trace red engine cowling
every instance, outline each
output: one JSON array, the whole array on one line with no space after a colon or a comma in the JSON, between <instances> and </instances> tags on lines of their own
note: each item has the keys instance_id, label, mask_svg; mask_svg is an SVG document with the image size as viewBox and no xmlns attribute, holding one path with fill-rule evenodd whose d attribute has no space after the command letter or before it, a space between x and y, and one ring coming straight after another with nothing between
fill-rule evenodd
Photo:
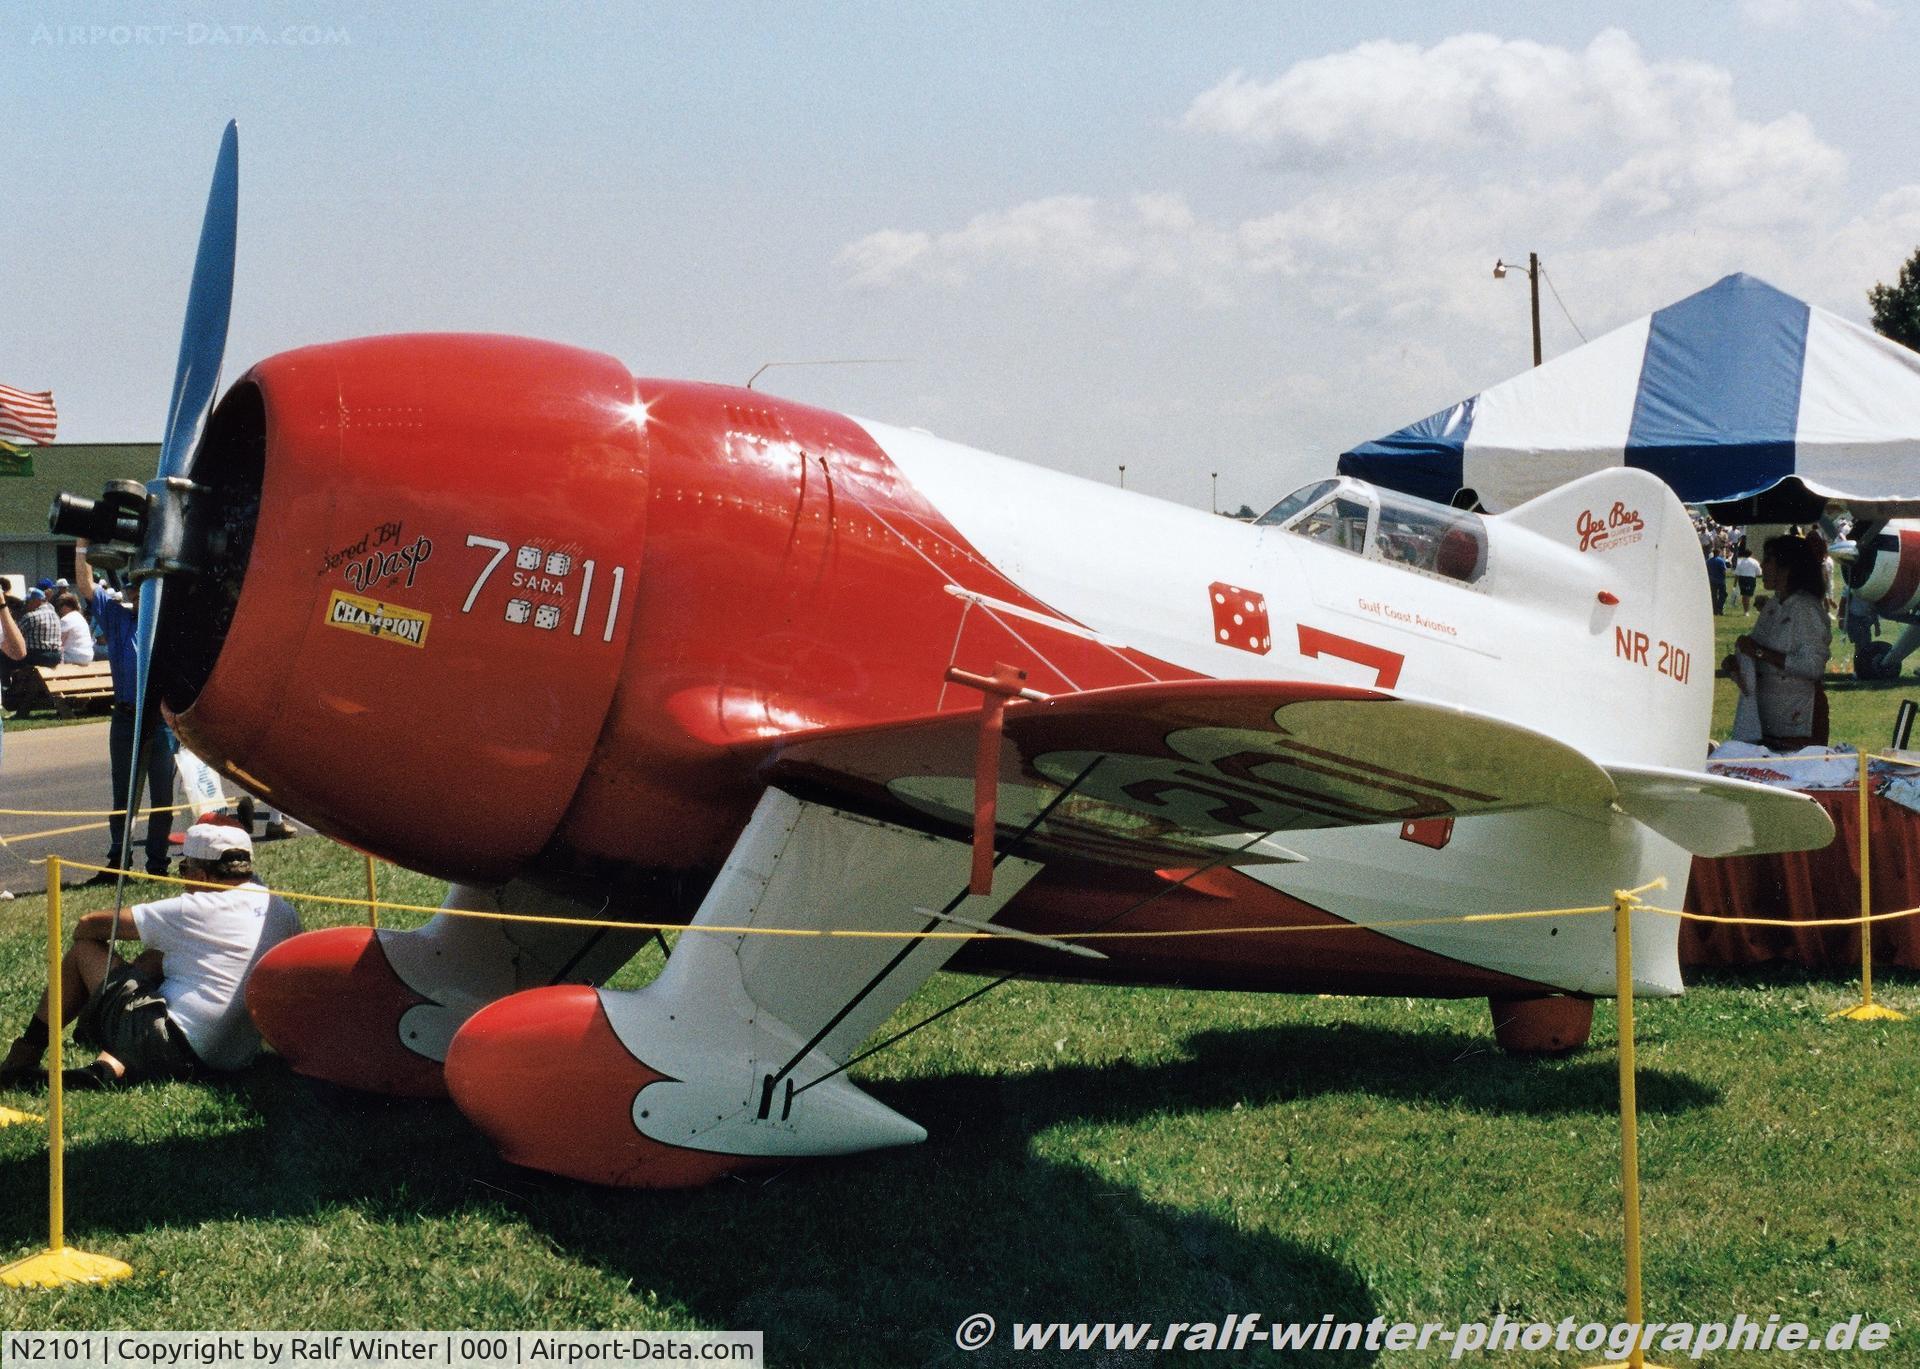
<instances>
[{"instance_id":1,"label":"red engine cowling","mask_svg":"<svg viewBox=\"0 0 1920 1369\"><path fill-rule=\"evenodd\" d=\"M191 478L212 490L207 565L195 579L170 582L155 664L162 698L186 742L256 793L286 799L299 816L332 836L447 878L487 884L505 879L549 842L576 792L615 694L634 619L648 500L648 436L632 376L613 358L556 344L493 336L417 335L347 341L280 354L253 368L221 402L196 456Z\"/></svg>"},{"instance_id":2,"label":"red engine cowling","mask_svg":"<svg viewBox=\"0 0 1920 1369\"><path fill-rule=\"evenodd\" d=\"M1858 540L1855 561L1847 576L1849 586L1881 616L1896 617L1920 610L1920 522L1899 521L1886 524L1870 536Z\"/></svg>"}]
</instances>

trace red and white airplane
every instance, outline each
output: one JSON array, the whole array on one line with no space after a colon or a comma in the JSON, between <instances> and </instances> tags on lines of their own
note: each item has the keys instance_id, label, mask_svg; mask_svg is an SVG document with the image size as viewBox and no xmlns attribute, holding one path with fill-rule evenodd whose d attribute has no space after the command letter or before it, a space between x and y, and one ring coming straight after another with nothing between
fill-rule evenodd
<instances>
[{"instance_id":1,"label":"red and white airplane","mask_svg":"<svg viewBox=\"0 0 1920 1369\"><path fill-rule=\"evenodd\" d=\"M923 1140L923 1131L859 1089L842 1066L928 976L943 966L1118 983L1495 998L1522 1005L1614 991L1611 930L1606 916L1398 925L1461 914L1594 906L1661 875L1679 900L1692 854L1821 845L1832 831L1819 807L1796 795L1703 775L1714 645L1700 558L1686 512L1663 484L1627 469L1590 477L1496 518L1471 515L1334 479L1304 489L1249 526L946 442L728 386L637 378L611 356L497 335L374 337L300 349L258 363L201 423L189 393L152 486L69 503L64 518L136 568L155 692L184 741L236 781L330 836L455 883L450 905L563 919L691 922L660 976L633 993L596 989L648 939L642 931L442 916L416 932L328 929L285 942L256 967L248 1001L266 1036L300 1073L354 1087L452 1098L512 1161L605 1184L683 1186L749 1167ZM1641 915L1637 990L1679 992L1674 921ZM197 271L182 372L205 373L207 292ZM231 247L229 139L209 213L213 258ZM1076 941L1092 930L1160 935Z\"/></svg>"}]
</instances>

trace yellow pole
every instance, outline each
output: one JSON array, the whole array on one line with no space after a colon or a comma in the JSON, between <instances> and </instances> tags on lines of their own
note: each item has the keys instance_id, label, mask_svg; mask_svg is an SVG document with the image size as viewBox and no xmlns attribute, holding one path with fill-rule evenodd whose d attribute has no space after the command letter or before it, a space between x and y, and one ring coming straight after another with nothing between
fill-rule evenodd
<instances>
[{"instance_id":1,"label":"yellow pole","mask_svg":"<svg viewBox=\"0 0 1920 1369\"><path fill-rule=\"evenodd\" d=\"M368 914L369 927L377 929L379 925L378 910L374 905L377 901L377 882L374 858L369 853L365 853L365 871L366 895L369 903Z\"/></svg>"},{"instance_id":2,"label":"yellow pole","mask_svg":"<svg viewBox=\"0 0 1920 1369\"><path fill-rule=\"evenodd\" d=\"M1636 1056L1634 1032L1631 926L1632 895L1624 891L1615 891L1615 949L1618 1020L1618 1059L1621 1127L1621 1165L1625 1236L1626 1320L1637 1328L1644 1326L1641 1269L1641 1243L1637 1145ZM1633 1347L1621 1365L1636 1369L1659 1369L1646 1364L1638 1333ZM1610 1364L1603 1369L1620 1369Z\"/></svg>"},{"instance_id":3,"label":"yellow pole","mask_svg":"<svg viewBox=\"0 0 1920 1369\"><path fill-rule=\"evenodd\" d=\"M63 1033L62 975L63 941L61 902L62 860L57 856L48 857L48 979L47 1003L50 1056L49 1091L49 1250L0 1267L0 1284L9 1287L53 1287L76 1282L100 1282L127 1277L133 1271L123 1261L68 1248L64 1240Z\"/></svg>"},{"instance_id":4,"label":"yellow pole","mask_svg":"<svg viewBox=\"0 0 1920 1369\"><path fill-rule=\"evenodd\" d=\"M49 1192L50 1253L64 1250L64 1123L63 1052L64 1020L62 997L63 949L61 858L54 854L48 858L48 976L47 1005L50 1048L49 1085Z\"/></svg>"},{"instance_id":5,"label":"yellow pole","mask_svg":"<svg viewBox=\"0 0 1920 1369\"><path fill-rule=\"evenodd\" d=\"M1869 819L1869 762L1867 753L1863 749L1858 757L1859 893L1861 919L1862 991L1862 1006L1870 1006L1872 1002L1871 942L1872 936Z\"/></svg>"},{"instance_id":6,"label":"yellow pole","mask_svg":"<svg viewBox=\"0 0 1920 1369\"><path fill-rule=\"evenodd\" d=\"M1643 1323L1640 1219L1637 1150L1636 1056L1634 1030L1631 931L1631 899L1624 893L1615 893L1616 984L1619 1044L1618 1050L1622 1148L1621 1157L1625 1212L1627 1320L1637 1326ZM1645 1359L1637 1341L1626 1362L1636 1369L1642 1369Z\"/></svg>"},{"instance_id":7,"label":"yellow pole","mask_svg":"<svg viewBox=\"0 0 1920 1369\"><path fill-rule=\"evenodd\" d=\"M1829 1018L1845 1018L1853 1020L1904 1020L1904 1014L1874 1003L1872 989L1872 950L1870 843L1870 805L1869 754L1863 750L1859 753L1857 785L1858 841L1862 997L1859 1005L1831 1014Z\"/></svg>"}]
</instances>

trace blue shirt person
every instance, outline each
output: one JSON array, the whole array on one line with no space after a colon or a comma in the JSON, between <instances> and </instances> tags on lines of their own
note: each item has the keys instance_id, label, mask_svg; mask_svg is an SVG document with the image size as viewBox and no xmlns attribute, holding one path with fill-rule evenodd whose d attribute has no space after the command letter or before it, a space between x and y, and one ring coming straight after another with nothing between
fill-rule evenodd
<instances>
[{"instance_id":1,"label":"blue shirt person","mask_svg":"<svg viewBox=\"0 0 1920 1369\"><path fill-rule=\"evenodd\" d=\"M109 819L110 843L106 864L119 869L127 857L124 814L129 806L138 679L137 648L137 611L111 589L95 581L82 542L77 545L75 588L88 607L109 664L114 691L109 740L114 816ZM147 791L153 810L148 819L144 842L147 874L164 874L168 872L173 815L170 810L175 786L174 738L162 723L157 703L149 705L145 719Z\"/></svg>"},{"instance_id":2,"label":"blue shirt person","mask_svg":"<svg viewBox=\"0 0 1920 1369\"><path fill-rule=\"evenodd\" d=\"M1707 558L1706 567L1714 615L1719 616L1724 608L1727 592L1726 578L1728 569L1727 561L1716 549Z\"/></svg>"}]
</instances>

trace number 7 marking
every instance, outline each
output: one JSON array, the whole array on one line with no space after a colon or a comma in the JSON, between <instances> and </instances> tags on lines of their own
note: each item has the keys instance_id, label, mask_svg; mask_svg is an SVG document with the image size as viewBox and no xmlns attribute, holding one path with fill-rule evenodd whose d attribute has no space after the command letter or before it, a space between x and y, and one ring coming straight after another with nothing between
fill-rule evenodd
<instances>
[{"instance_id":1,"label":"number 7 marking","mask_svg":"<svg viewBox=\"0 0 1920 1369\"><path fill-rule=\"evenodd\" d=\"M1390 690L1396 684L1405 659L1402 654L1302 624L1298 628L1299 651L1302 656L1316 659L1322 655L1353 662L1376 671L1376 687Z\"/></svg>"},{"instance_id":2,"label":"number 7 marking","mask_svg":"<svg viewBox=\"0 0 1920 1369\"><path fill-rule=\"evenodd\" d=\"M493 548L493 555L479 574L468 594L461 610L463 614L470 612L481 590L509 549L509 544L505 541L469 534L466 538L467 547L481 546Z\"/></svg>"}]
</instances>

